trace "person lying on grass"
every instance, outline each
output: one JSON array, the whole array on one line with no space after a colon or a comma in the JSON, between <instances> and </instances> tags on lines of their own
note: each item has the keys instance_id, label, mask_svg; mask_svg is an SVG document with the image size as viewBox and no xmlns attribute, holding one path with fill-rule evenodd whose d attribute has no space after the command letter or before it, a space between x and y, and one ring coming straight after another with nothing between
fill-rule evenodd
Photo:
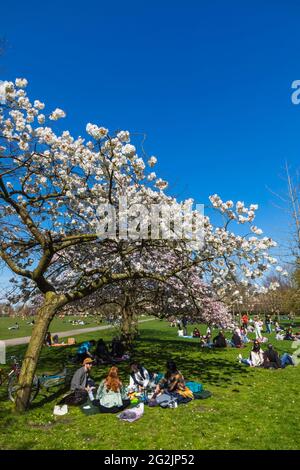
<instances>
[{"instance_id":1,"label":"person lying on grass","mask_svg":"<svg viewBox=\"0 0 300 470\"><path fill-rule=\"evenodd\" d=\"M118 367L113 366L109 371L108 376L101 382L97 391L96 398L97 399L93 401L93 405L99 406L100 412L105 413L116 413L124 409L130 405L130 400L128 397L126 389L123 385L119 377Z\"/></svg>"},{"instance_id":2,"label":"person lying on grass","mask_svg":"<svg viewBox=\"0 0 300 470\"><path fill-rule=\"evenodd\" d=\"M184 378L180 371L178 370L176 365L174 361L171 360L166 363L167 371L163 378L159 382L152 397L152 400L162 393L166 392L178 395L184 398L188 398L192 399L193 395L192 391L187 387L186 387Z\"/></svg>"},{"instance_id":3,"label":"person lying on grass","mask_svg":"<svg viewBox=\"0 0 300 470\"><path fill-rule=\"evenodd\" d=\"M15 324L9 327L8 326L8 330L15 330L19 329L19 325L17 321Z\"/></svg>"}]
</instances>

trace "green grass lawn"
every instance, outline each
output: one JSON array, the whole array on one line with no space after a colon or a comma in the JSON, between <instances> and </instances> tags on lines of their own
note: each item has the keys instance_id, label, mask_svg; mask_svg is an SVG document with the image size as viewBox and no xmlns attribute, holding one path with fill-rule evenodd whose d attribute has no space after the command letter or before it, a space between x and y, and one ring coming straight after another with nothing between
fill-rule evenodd
<instances>
[{"instance_id":1,"label":"green grass lawn","mask_svg":"<svg viewBox=\"0 0 300 470\"><path fill-rule=\"evenodd\" d=\"M187 379L201 381L206 389L212 392L213 396L206 400L196 400L175 409L145 408L144 417L131 424L119 421L115 415L97 415L86 417L79 408L70 407L67 415L55 418L52 414L53 408L62 392L60 389L56 395L39 395L29 411L22 417L11 412L11 405L6 399L6 390L2 386L0 390L0 449L98 449L115 450L144 449L148 450L236 449L300 449L300 366L277 370L252 369L238 363L236 356L241 351L231 348L224 350L201 350L198 341L178 338L176 328L171 328L164 322L156 320L140 325L140 338L136 342L134 356L152 371L164 371L166 359L175 359L178 366ZM71 348L60 350L44 348L39 365L39 372L58 370ZM111 339L113 331L106 330L79 336L75 339L100 338ZM274 340L274 335L269 335L279 352L291 351L291 342ZM93 368L93 376L97 382L106 375L108 367ZM128 381L128 364L123 363L120 368L124 381ZM23 354L25 346L9 348L9 353ZM242 351L244 357L248 356L250 345Z\"/></svg>"},{"instance_id":2,"label":"green grass lawn","mask_svg":"<svg viewBox=\"0 0 300 470\"><path fill-rule=\"evenodd\" d=\"M27 324L32 318L24 320L17 318L9 318L5 317L0 319L0 340L30 336L32 331L33 327ZM87 328L92 327L102 326L106 324L105 322L100 323L100 321L95 317L83 318L85 325L72 325L71 322L73 320L79 320L79 317L68 316L63 318L55 317L51 324L51 333L57 332ZM19 330L8 330L8 328L16 323L17 321L19 325Z\"/></svg>"}]
</instances>

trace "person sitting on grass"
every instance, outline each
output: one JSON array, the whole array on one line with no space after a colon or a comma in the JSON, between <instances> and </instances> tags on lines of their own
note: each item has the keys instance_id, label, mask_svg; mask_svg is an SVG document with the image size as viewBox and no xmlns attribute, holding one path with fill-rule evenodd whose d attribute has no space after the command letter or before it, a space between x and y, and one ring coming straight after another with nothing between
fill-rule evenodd
<instances>
[{"instance_id":1,"label":"person sitting on grass","mask_svg":"<svg viewBox=\"0 0 300 470\"><path fill-rule=\"evenodd\" d=\"M51 333L48 331L45 337L45 345L49 347L53 344L52 343Z\"/></svg>"},{"instance_id":2,"label":"person sitting on grass","mask_svg":"<svg viewBox=\"0 0 300 470\"><path fill-rule=\"evenodd\" d=\"M263 366L264 360L264 355L262 350L261 349L260 342L256 339L253 344L253 347L250 353L249 359L243 359L241 354L239 354L238 358L239 362L240 362L251 367L259 367Z\"/></svg>"},{"instance_id":3,"label":"person sitting on grass","mask_svg":"<svg viewBox=\"0 0 300 470\"><path fill-rule=\"evenodd\" d=\"M128 397L126 390L121 381L118 374L118 368L114 366L109 370L108 376L101 382L97 391L96 398L93 402L93 404L99 406L100 412L105 413L116 413L124 409L130 405L130 400Z\"/></svg>"},{"instance_id":4,"label":"person sitting on grass","mask_svg":"<svg viewBox=\"0 0 300 470\"><path fill-rule=\"evenodd\" d=\"M243 344L240 331L238 328L234 331L231 341L232 348L233 347L238 348L242 348L243 346Z\"/></svg>"},{"instance_id":5,"label":"person sitting on grass","mask_svg":"<svg viewBox=\"0 0 300 470\"><path fill-rule=\"evenodd\" d=\"M112 356L111 356L105 343L101 337L97 342L95 352L95 360L100 363L106 362L111 363L113 360Z\"/></svg>"},{"instance_id":6,"label":"person sitting on grass","mask_svg":"<svg viewBox=\"0 0 300 470\"><path fill-rule=\"evenodd\" d=\"M77 362L82 362L85 360L83 359L89 358L93 359L93 356L91 352L91 348L94 346L95 346L96 341L94 340L89 340L91 341L86 341L81 344L77 350L75 358L76 363Z\"/></svg>"},{"instance_id":7,"label":"person sitting on grass","mask_svg":"<svg viewBox=\"0 0 300 470\"><path fill-rule=\"evenodd\" d=\"M130 377L129 390L133 392L141 392L147 389L148 386L150 382L150 375L146 368L136 362L132 362L130 365L130 372L131 370Z\"/></svg>"},{"instance_id":8,"label":"person sitting on grass","mask_svg":"<svg viewBox=\"0 0 300 470\"><path fill-rule=\"evenodd\" d=\"M284 336L284 340L296 341L294 340L298 339L297 335L293 334L293 330L291 326L287 328Z\"/></svg>"},{"instance_id":9,"label":"person sitting on grass","mask_svg":"<svg viewBox=\"0 0 300 470\"><path fill-rule=\"evenodd\" d=\"M116 359L122 359L125 353L125 348L122 342L119 338L115 337L112 339L111 348L111 356Z\"/></svg>"},{"instance_id":10,"label":"person sitting on grass","mask_svg":"<svg viewBox=\"0 0 300 470\"><path fill-rule=\"evenodd\" d=\"M241 333L241 338L243 343L246 344L250 342L250 340L247 335L247 330L243 327L242 326L240 331Z\"/></svg>"},{"instance_id":11,"label":"person sitting on grass","mask_svg":"<svg viewBox=\"0 0 300 470\"><path fill-rule=\"evenodd\" d=\"M287 353L284 353L280 358L278 352L274 349L272 344L269 344L266 351L264 353L264 360L263 367L266 368L274 368L272 369L284 368L288 365L295 365L292 356Z\"/></svg>"},{"instance_id":12,"label":"person sitting on grass","mask_svg":"<svg viewBox=\"0 0 300 470\"><path fill-rule=\"evenodd\" d=\"M201 336L200 337L200 346L203 347L212 347L213 345L213 343L211 341L211 335L203 335Z\"/></svg>"},{"instance_id":13,"label":"person sitting on grass","mask_svg":"<svg viewBox=\"0 0 300 470\"><path fill-rule=\"evenodd\" d=\"M223 331L221 330L218 334L213 340L213 346L217 348L223 348L227 347L227 344L225 336Z\"/></svg>"},{"instance_id":14,"label":"person sitting on grass","mask_svg":"<svg viewBox=\"0 0 300 470\"><path fill-rule=\"evenodd\" d=\"M193 338L200 338L201 334L200 336L200 332L198 328L194 328L193 333Z\"/></svg>"},{"instance_id":15,"label":"person sitting on grass","mask_svg":"<svg viewBox=\"0 0 300 470\"><path fill-rule=\"evenodd\" d=\"M82 367L75 372L72 378L70 387L71 393L62 399L59 404L64 404L77 405L85 403L89 397L92 402L94 399L93 390L95 389L95 385L94 381L90 378L89 374L91 370L94 361L90 358L86 358L82 363Z\"/></svg>"},{"instance_id":16,"label":"person sitting on grass","mask_svg":"<svg viewBox=\"0 0 300 470\"><path fill-rule=\"evenodd\" d=\"M182 327L180 327L182 326L178 327L178 335L179 337L183 337L184 335L184 331Z\"/></svg>"},{"instance_id":17,"label":"person sitting on grass","mask_svg":"<svg viewBox=\"0 0 300 470\"><path fill-rule=\"evenodd\" d=\"M52 341L52 345L60 344L59 343L59 338L57 334L55 334L54 336L53 334Z\"/></svg>"},{"instance_id":18,"label":"person sitting on grass","mask_svg":"<svg viewBox=\"0 0 300 470\"><path fill-rule=\"evenodd\" d=\"M174 361L171 360L166 363L167 371L163 378L159 382L151 399L155 399L159 395L164 392L169 393L176 397L180 402L180 398L185 399L193 399L193 394L191 390L187 386L186 388L184 377L178 369Z\"/></svg>"}]
</instances>

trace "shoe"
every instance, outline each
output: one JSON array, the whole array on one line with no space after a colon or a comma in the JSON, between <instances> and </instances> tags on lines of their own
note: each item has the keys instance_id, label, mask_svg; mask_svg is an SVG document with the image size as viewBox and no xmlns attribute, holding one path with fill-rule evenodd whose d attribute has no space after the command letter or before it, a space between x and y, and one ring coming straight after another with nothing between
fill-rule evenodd
<instances>
[{"instance_id":1,"label":"shoe","mask_svg":"<svg viewBox=\"0 0 300 470\"><path fill-rule=\"evenodd\" d=\"M237 358L237 359L240 363L242 360L242 356L240 353Z\"/></svg>"}]
</instances>

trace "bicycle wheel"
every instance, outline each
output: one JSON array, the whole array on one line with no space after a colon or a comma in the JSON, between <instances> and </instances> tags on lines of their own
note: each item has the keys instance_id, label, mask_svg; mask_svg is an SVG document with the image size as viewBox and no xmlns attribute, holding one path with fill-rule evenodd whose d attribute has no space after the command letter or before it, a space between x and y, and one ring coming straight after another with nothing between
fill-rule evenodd
<instances>
[{"instance_id":1,"label":"bicycle wheel","mask_svg":"<svg viewBox=\"0 0 300 470\"><path fill-rule=\"evenodd\" d=\"M18 377L15 373L10 377L8 385L8 395L9 399L13 402L15 402L16 397L17 393L20 388L18 384ZM40 385L40 384L39 380L37 376L34 376L33 384L31 389L30 400L30 404L35 399L39 391Z\"/></svg>"}]
</instances>

